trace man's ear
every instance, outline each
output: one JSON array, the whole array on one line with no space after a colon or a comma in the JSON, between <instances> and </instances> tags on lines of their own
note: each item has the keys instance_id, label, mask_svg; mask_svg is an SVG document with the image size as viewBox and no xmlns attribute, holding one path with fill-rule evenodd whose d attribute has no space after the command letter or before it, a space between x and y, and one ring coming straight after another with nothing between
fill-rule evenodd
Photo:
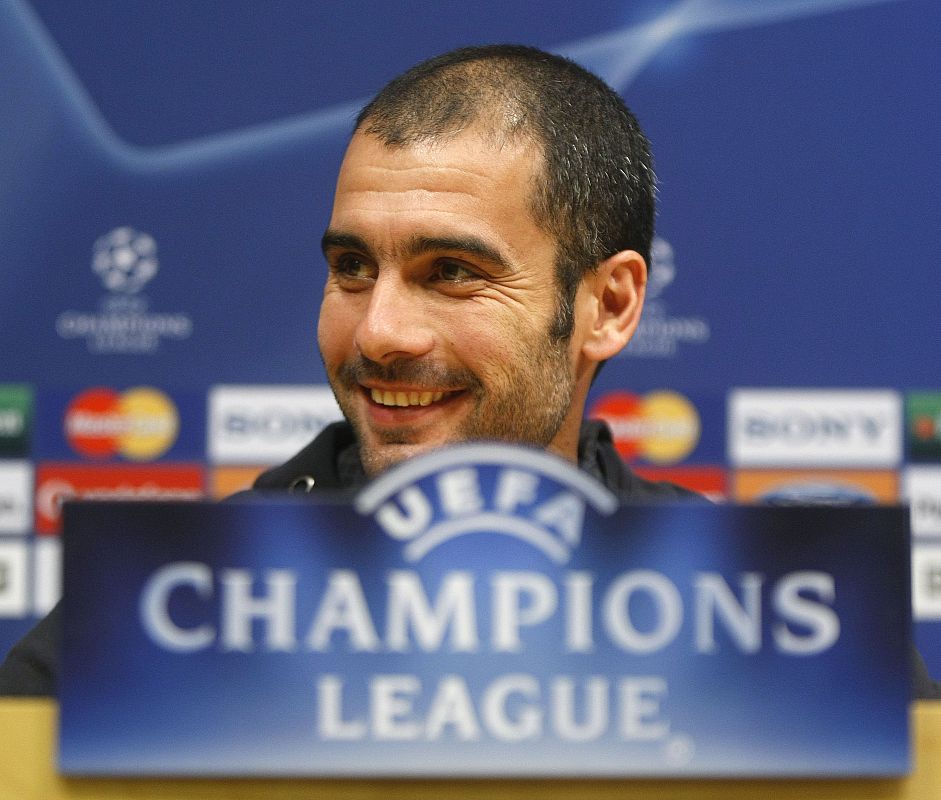
<instances>
[{"instance_id":1,"label":"man's ear","mask_svg":"<svg viewBox=\"0 0 941 800\"><path fill-rule=\"evenodd\" d=\"M600 362L612 357L622 350L633 336L639 322L644 299L647 279L647 265L642 256L634 250L624 250L613 255L599 264L597 270L587 276L586 282L592 294L592 302L595 312L591 329L587 332L582 348L584 355L591 360Z\"/></svg>"}]
</instances>

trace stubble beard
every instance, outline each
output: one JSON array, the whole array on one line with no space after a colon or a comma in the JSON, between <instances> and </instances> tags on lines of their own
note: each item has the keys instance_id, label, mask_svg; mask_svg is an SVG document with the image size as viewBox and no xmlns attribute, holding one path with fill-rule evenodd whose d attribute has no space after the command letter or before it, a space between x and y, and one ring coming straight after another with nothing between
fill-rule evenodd
<instances>
[{"instance_id":1,"label":"stubble beard","mask_svg":"<svg viewBox=\"0 0 941 800\"><path fill-rule=\"evenodd\" d=\"M408 383L419 386L459 386L470 395L473 407L469 415L462 418L442 444L476 441L496 441L546 448L558 433L571 408L575 384L567 353L567 340L547 337L536 343L528 343L514 353L512 363L518 366L515 372L498 375L493 386L486 387L477 375L466 369L456 369L420 360L401 359L383 365L360 356L341 365L330 379L334 393L344 415L350 422L360 444L360 459L367 475L373 477L415 454L416 431L408 426L377 431L368 429L368 424L355 413L353 397L360 392L362 380Z\"/></svg>"}]
</instances>

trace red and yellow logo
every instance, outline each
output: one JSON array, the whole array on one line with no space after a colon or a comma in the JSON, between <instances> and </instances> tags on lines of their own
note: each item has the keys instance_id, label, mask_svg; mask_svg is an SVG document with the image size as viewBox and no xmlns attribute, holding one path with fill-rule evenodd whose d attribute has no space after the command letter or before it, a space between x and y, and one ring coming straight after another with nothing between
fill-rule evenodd
<instances>
[{"instance_id":1,"label":"red and yellow logo","mask_svg":"<svg viewBox=\"0 0 941 800\"><path fill-rule=\"evenodd\" d=\"M64 430L68 442L77 453L90 458L103 459L120 455L132 461L148 461L160 457L175 443L179 430L179 416L175 405L164 393L149 387L136 387L120 393L108 388L92 388L77 396L71 403L65 413Z\"/></svg>"},{"instance_id":2,"label":"red and yellow logo","mask_svg":"<svg viewBox=\"0 0 941 800\"><path fill-rule=\"evenodd\" d=\"M672 464L682 461L691 453L699 442L701 426L699 415L694 405L686 397L671 391L663 390L640 395L624 392L614 392L601 397L590 410L589 416L607 422L611 429L618 452L627 461L645 460L654 464Z\"/></svg>"},{"instance_id":3,"label":"red and yellow logo","mask_svg":"<svg viewBox=\"0 0 941 800\"><path fill-rule=\"evenodd\" d=\"M71 499L121 500L195 500L204 497L204 468L198 464L118 465L84 465L61 463L43 463L38 466L36 477L35 510L35 527L39 534L57 534L61 526L62 503Z\"/></svg>"}]
</instances>

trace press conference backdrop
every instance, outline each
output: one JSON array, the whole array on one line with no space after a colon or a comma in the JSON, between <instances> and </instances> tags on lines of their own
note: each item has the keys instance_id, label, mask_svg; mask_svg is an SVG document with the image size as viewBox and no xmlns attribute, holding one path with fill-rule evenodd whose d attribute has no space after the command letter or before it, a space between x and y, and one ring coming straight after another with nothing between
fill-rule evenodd
<instances>
[{"instance_id":1,"label":"press conference backdrop","mask_svg":"<svg viewBox=\"0 0 941 800\"><path fill-rule=\"evenodd\" d=\"M941 675L941 380L939 373L937 259L940 249L941 4L928 0L629 0L395 3L219 0L130 3L120 0L0 0L0 649L4 649L54 603L59 591L60 505L63 497L218 497L246 485L263 466L282 460L338 415L316 351L315 322L325 272L318 242L328 219L335 176L357 107L389 78L422 58L464 44L516 40L566 54L598 73L626 98L654 142L661 206L645 317L634 343L602 372L590 399L590 413L610 420L623 457L644 474L676 480L720 498L744 502L912 503L915 636L934 674Z\"/></svg>"}]
</instances>

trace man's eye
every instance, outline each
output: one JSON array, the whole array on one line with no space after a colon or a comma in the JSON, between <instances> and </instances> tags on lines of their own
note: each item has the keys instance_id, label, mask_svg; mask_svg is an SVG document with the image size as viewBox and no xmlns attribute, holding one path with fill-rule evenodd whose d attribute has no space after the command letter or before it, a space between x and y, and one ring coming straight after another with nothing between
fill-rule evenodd
<instances>
[{"instance_id":1,"label":"man's eye","mask_svg":"<svg viewBox=\"0 0 941 800\"><path fill-rule=\"evenodd\" d=\"M334 270L340 278L353 279L368 279L374 277L374 272L373 268L370 264L359 257L354 255L344 255L336 260Z\"/></svg>"},{"instance_id":2,"label":"man's eye","mask_svg":"<svg viewBox=\"0 0 941 800\"><path fill-rule=\"evenodd\" d=\"M449 282L461 282L479 279L481 276L473 269L470 266L458 261L444 260L439 260L435 266L435 278L442 281Z\"/></svg>"}]
</instances>

